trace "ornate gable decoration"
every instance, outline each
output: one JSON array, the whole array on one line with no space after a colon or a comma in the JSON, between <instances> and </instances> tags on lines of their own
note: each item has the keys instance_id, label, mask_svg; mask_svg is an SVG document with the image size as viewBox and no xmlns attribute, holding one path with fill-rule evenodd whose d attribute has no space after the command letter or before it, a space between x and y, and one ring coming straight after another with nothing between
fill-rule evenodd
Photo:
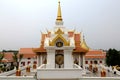
<instances>
[{"instance_id":1,"label":"ornate gable decoration","mask_svg":"<svg viewBox=\"0 0 120 80\"><path fill-rule=\"evenodd\" d=\"M50 43L49 45L52 46L54 46L58 40L61 40L63 42L64 46L69 46L70 44L70 42L65 39L61 34L58 34Z\"/></svg>"},{"instance_id":2,"label":"ornate gable decoration","mask_svg":"<svg viewBox=\"0 0 120 80\"><path fill-rule=\"evenodd\" d=\"M57 34L64 34L64 33L60 28L54 33Z\"/></svg>"}]
</instances>

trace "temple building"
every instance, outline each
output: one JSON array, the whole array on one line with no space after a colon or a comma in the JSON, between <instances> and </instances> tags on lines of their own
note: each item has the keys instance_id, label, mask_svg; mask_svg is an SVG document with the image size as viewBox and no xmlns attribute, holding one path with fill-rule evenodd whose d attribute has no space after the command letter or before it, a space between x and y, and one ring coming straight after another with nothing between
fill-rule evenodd
<instances>
[{"instance_id":1,"label":"temple building","mask_svg":"<svg viewBox=\"0 0 120 80\"><path fill-rule=\"evenodd\" d=\"M82 75L86 73L85 71L86 65L97 63L98 64L104 64L105 54L102 50L94 50L90 49L86 43L86 42L83 35L82 36L82 32L78 32L75 30L70 30L65 27L64 28L64 24L61 11L60 0L58 3L58 9L57 16L55 24L55 28L54 26L53 30L47 30L47 33L43 33L41 34L40 47L36 48L22 48L19 50L19 54L23 54L24 56L24 57L20 63L20 66L25 66L27 65L36 63L37 65L37 78L40 79L59 79L63 78L65 79L74 78L78 78L82 76ZM39 75L40 74L42 75Z\"/></svg>"}]
</instances>

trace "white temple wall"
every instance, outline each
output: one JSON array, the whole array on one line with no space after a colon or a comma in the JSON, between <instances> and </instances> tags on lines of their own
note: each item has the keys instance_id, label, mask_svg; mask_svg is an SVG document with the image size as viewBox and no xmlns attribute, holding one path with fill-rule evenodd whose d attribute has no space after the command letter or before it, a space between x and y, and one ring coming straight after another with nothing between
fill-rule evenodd
<instances>
[{"instance_id":1,"label":"white temple wall","mask_svg":"<svg viewBox=\"0 0 120 80\"><path fill-rule=\"evenodd\" d=\"M52 49L47 49L47 63L46 67L49 68L55 68L55 50L54 49L50 50Z\"/></svg>"},{"instance_id":2,"label":"white temple wall","mask_svg":"<svg viewBox=\"0 0 120 80\"><path fill-rule=\"evenodd\" d=\"M73 68L73 60L72 56L73 58L72 53L72 49L70 47L69 49L65 49L64 52L64 68L69 68L67 69L72 68Z\"/></svg>"}]
</instances>

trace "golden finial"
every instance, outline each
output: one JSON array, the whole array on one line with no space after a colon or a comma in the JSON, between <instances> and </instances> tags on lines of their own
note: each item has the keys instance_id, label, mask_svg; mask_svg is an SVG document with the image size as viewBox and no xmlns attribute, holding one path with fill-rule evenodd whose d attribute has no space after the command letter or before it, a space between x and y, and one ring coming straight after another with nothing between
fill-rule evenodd
<instances>
[{"instance_id":1,"label":"golden finial","mask_svg":"<svg viewBox=\"0 0 120 80\"><path fill-rule=\"evenodd\" d=\"M81 47L86 50L89 51L89 47L87 45L85 41L85 36L83 34L83 40L81 44Z\"/></svg>"},{"instance_id":2,"label":"golden finial","mask_svg":"<svg viewBox=\"0 0 120 80\"><path fill-rule=\"evenodd\" d=\"M61 8L60 4L60 0L58 0L58 10L57 17L56 21L62 21Z\"/></svg>"},{"instance_id":3,"label":"golden finial","mask_svg":"<svg viewBox=\"0 0 120 80\"><path fill-rule=\"evenodd\" d=\"M60 0L58 0L59 5L60 4Z\"/></svg>"}]
</instances>

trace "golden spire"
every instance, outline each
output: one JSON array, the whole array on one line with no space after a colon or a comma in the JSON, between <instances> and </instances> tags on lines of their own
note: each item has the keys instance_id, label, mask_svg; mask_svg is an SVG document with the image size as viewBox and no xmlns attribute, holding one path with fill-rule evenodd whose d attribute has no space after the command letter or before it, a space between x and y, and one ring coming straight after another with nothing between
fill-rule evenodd
<instances>
[{"instance_id":1,"label":"golden spire","mask_svg":"<svg viewBox=\"0 0 120 80\"><path fill-rule=\"evenodd\" d=\"M57 22L62 21L62 17L61 10L60 1L58 1L58 10L56 22L57 21L59 21Z\"/></svg>"},{"instance_id":2,"label":"golden spire","mask_svg":"<svg viewBox=\"0 0 120 80\"><path fill-rule=\"evenodd\" d=\"M89 47L88 47L84 38L84 34L83 36L83 40L81 44L81 47L86 50L89 51Z\"/></svg>"}]
</instances>

